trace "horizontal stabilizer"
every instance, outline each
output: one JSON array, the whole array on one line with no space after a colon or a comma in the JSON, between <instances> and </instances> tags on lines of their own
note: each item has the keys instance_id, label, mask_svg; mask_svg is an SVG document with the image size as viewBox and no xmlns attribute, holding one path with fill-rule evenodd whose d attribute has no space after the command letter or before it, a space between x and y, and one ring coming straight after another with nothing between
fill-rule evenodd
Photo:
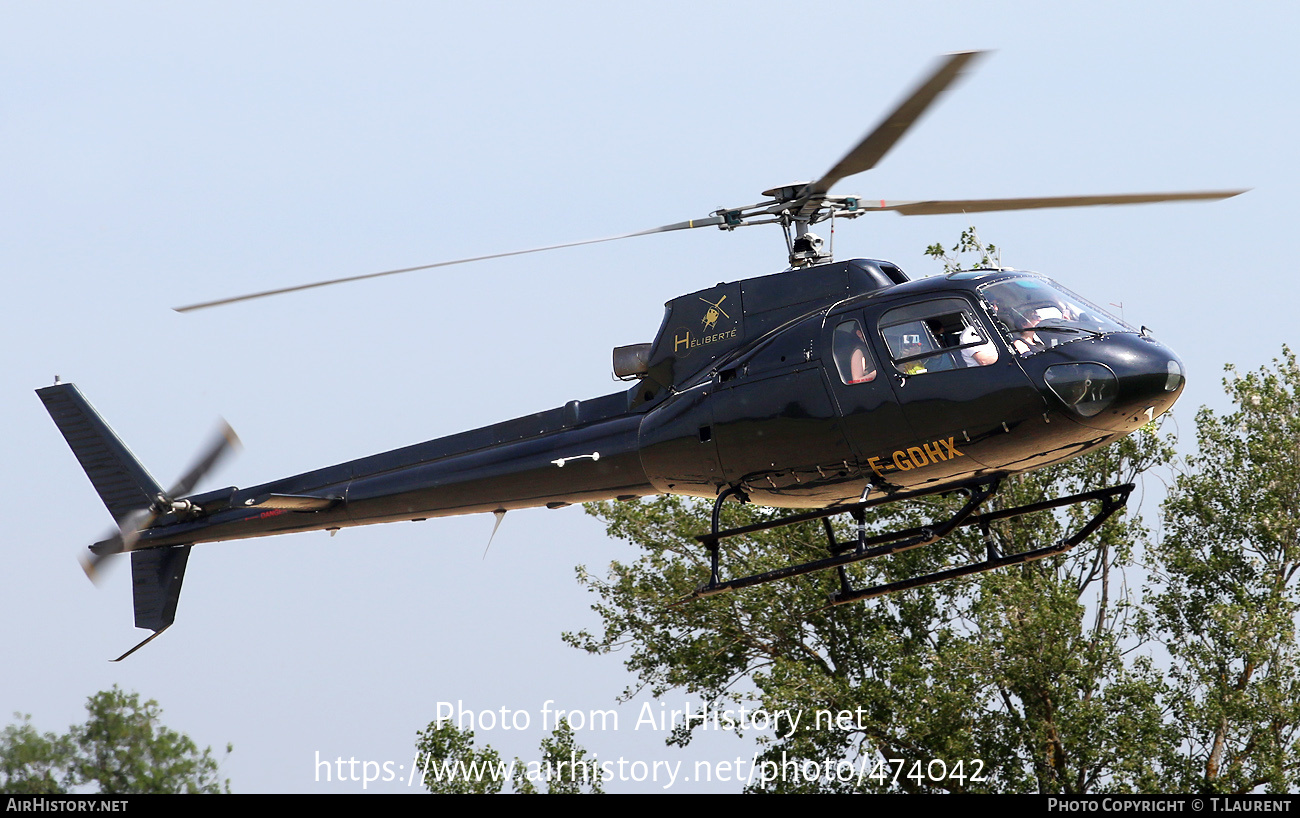
<instances>
[{"instance_id":1,"label":"horizontal stabilizer","mask_svg":"<svg viewBox=\"0 0 1300 818\"><path fill-rule=\"evenodd\" d=\"M85 399L74 384L68 383L37 389L37 393L112 516L121 525L132 513L148 507L163 490Z\"/></svg>"}]
</instances>

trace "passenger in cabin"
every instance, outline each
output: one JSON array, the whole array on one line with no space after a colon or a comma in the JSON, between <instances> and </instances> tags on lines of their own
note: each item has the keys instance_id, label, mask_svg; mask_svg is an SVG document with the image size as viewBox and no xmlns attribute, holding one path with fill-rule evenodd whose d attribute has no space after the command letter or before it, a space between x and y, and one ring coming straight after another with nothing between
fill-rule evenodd
<instances>
[{"instance_id":1,"label":"passenger in cabin","mask_svg":"<svg viewBox=\"0 0 1300 818\"><path fill-rule=\"evenodd\" d=\"M861 328L856 328L856 345L851 354L850 361L850 384L869 382L875 379L877 373L871 362L867 353L867 343Z\"/></svg>"},{"instance_id":2,"label":"passenger in cabin","mask_svg":"<svg viewBox=\"0 0 1300 818\"><path fill-rule=\"evenodd\" d=\"M1071 319L1072 314L1068 306L1060 303L1054 303L1033 308L1027 312L1020 337L1026 347L1026 352L1035 351L1062 343L1063 339L1058 334L1045 332L1041 336L1037 331L1038 327L1061 326Z\"/></svg>"},{"instance_id":3,"label":"passenger in cabin","mask_svg":"<svg viewBox=\"0 0 1300 818\"><path fill-rule=\"evenodd\" d=\"M903 358L924 353L928 349L923 345L920 334L903 334L899 358ZM899 370L906 375L913 375L922 374L928 371L924 359L904 363Z\"/></svg>"},{"instance_id":4,"label":"passenger in cabin","mask_svg":"<svg viewBox=\"0 0 1300 818\"><path fill-rule=\"evenodd\" d=\"M839 323L834 334L833 353L841 379L846 384L868 383L876 378L876 370L863 332L856 319Z\"/></svg>"},{"instance_id":5,"label":"passenger in cabin","mask_svg":"<svg viewBox=\"0 0 1300 818\"><path fill-rule=\"evenodd\" d=\"M998 359L998 351L991 339L981 345L966 347L967 344L975 344L983 338L980 332L974 325L967 325L960 335L959 343L964 347L961 351L963 361L966 367L985 366L995 363Z\"/></svg>"}]
</instances>

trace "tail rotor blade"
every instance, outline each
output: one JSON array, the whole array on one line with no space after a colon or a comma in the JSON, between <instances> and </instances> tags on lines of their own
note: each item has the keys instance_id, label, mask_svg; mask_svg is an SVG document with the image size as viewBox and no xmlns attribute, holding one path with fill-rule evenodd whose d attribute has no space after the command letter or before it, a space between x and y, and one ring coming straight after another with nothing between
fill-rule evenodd
<instances>
[{"instance_id":1,"label":"tail rotor blade","mask_svg":"<svg viewBox=\"0 0 1300 818\"><path fill-rule=\"evenodd\" d=\"M81 557L80 564L88 579L94 584L98 585L104 576L104 572L111 558L123 550L120 534L115 540L102 541L90 547L92 552ZM93 549L102 548L112 548L102 552Z\"/></svg>"},{"instance_id":2,"label":"tail rotor blade","mask_svg":"<svg viewBox=\"0 0 1300 818\"><path fill-rule=\"evenodd\" d=\"M153 508L149 507L132 513L122 520L119 530L111 532L109 536L89 547L90 554L82 556L81 563L83 570L92 583L98 584L114 557L122 553L131 551L142 531L150 527L159 515Z\"/></svg>"},{"instance_id":3,"label":"tail rotor blade","mask_svg":"<svg viewBox=\"0 0 1300 818\"><path fill-rule=\"evenodd\" d=\"M230 425L222 419L217 431L199 458L168 492L168 498L178 498L190 493L193 488L230 450L238 448L240 440Z\"/></svg>"},{"instance_id":4,"label":"tail rotor blade","mask_svg":"<svg viewBox=\"0 0 1300 818\"><path fill-rule=\"evenodd\" d=\"M114 556L132 551L144 531L150 528L162 514L170 510L171 501L188 494L208 472L212 470L229 451L238 447L239 439L229 424L223 420L213 437L193 464L168 492L158 496L153 504L133 511L121 520L118 530L112 532L104 539L89 547L90 554L82 556L81 563L84 572L93 583L98 584Z\"/></svg>"}]
</instances>

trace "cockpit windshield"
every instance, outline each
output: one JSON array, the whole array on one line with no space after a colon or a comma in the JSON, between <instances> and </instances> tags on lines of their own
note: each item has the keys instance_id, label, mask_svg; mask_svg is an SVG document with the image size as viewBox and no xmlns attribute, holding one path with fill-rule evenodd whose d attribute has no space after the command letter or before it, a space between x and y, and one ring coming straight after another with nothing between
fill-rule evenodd
<instances>
[{"instance_id":1,"label":"cockpit windshield","mask_svg":"<svg viewBox=\"0 0 1300 818\"><path fill-rule=\"evenodd\" d=\"M1037 277L1018 277L988 285L980 289L993 320L1008 334L1015 352L1026 354L1085 337L1096 337L1110 333L1136 331L1086 300L1052 282Z\"/></svg>"}]
</instances>

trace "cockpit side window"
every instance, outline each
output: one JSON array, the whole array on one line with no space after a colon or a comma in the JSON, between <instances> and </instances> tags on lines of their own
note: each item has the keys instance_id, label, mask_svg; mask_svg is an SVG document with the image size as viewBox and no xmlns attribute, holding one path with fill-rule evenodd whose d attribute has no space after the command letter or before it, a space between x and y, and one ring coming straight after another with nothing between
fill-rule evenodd
<instances>
[{"instance_id":1,"label":"cockpit side window","mask_svg":"<svg viewBox=\"0 0 1300 818\"><path fill-rule=\"evenodd\" d=\"M948 298L899 307L884 314L880 321L880 330L898 371L907 375L990 365L999 360L998 348L975 317L974 308L962 299Z\"/></svg>"},{"instance_id":2,"label":"cockpit side window","mask_svg":"<svg viewBox=\"0 0 1300 818\"><path fill-rule=\"evenodd\" d=\"M838 324L834 330L832 346L834 360L842 382L846 384L853 384L870 382L876 378L877 370L861 326L857 320L848 320Z\"/></svg>"}]
</instances>

